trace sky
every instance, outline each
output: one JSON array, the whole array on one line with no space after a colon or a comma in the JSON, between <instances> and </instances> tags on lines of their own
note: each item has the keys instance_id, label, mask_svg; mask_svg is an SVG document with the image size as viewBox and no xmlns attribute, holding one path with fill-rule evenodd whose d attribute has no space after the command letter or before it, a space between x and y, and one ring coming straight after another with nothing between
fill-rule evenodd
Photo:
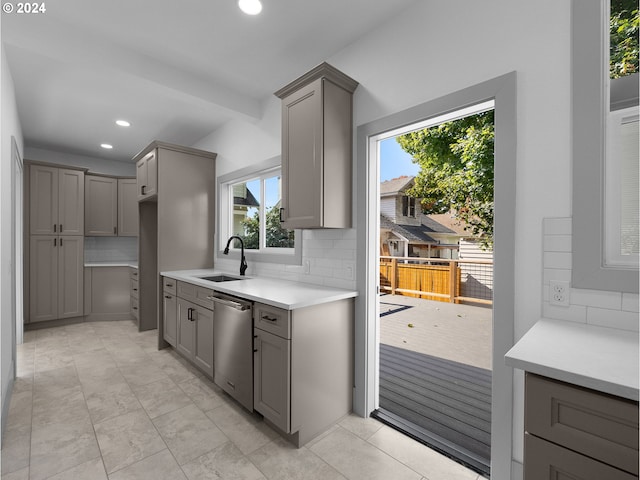
<instances>
[{"instance_id":1,"label":"sky","mask_svg":"<svg viewBox=\"0 0 640 480\"><path fill-rule=\"evenodd\" d=\"M380 142L380 181L389 180L403 175L412 176L416 175L420 168L412 162L412 157L401 148L394 138L390 138Z\"/></svg>"}]
</instances>

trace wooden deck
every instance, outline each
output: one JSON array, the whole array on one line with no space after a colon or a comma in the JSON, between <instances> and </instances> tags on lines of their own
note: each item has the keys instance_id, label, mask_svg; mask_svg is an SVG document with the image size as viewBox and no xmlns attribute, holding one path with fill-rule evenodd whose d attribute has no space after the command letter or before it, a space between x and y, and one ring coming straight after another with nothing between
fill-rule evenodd
<instances>
[{"instance_id":1,"label":"wooden deck","mask_svg":"<svg viewBox=\"0 0 640 480\"><path fill-rule=\"evenodd\" d=\"M388 295L381 298L380 336L380 411L378 417L418 439L484 473L488 473L490 462L491 390L491 309L451 304Z\"/></svg>"}]
</instances>

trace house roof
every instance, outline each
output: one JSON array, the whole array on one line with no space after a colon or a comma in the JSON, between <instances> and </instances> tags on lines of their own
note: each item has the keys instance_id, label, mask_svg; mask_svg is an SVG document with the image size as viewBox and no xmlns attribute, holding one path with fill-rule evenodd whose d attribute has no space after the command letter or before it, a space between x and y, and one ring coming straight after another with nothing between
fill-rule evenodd
<instances>
[{"instance_id":1,"label":"house roof","mask_svg":"<svg viewBox=\"0 0 640 480\"><path fill-rule=\"evenodd\" d=\"M259 203L255 197L247 187L244 192L243 192L245 196L234 196L234 205L240 205L250 207L258 207ZM234 194L236 193L234 190Z\"/></svg>"},{"instance_id":2,"label":"house roof","mask_svg":"<svg viewBox=\"0 0 640 480\"><path fill-rule=\"evenodd\" d=\"M427 230L424 226L402 225L393 223L389 218L381 214L380 217L380 229L384 229L389 230L396 234L405 238L412 244L438 244L439 242L427 234Z\"/></svg>"},{"instance_id":3,"label":"house roof","mask_svg":"<svg viewBox=\"0 0 640 480\"><path fill-rule=\"evenodd\" d=\"M402 192L413 185L413 181L415 177L411 176L403 176L382 182L381 181L380 188L380 196L388 196L397 194Z\"/></svg>"}]
</instances>

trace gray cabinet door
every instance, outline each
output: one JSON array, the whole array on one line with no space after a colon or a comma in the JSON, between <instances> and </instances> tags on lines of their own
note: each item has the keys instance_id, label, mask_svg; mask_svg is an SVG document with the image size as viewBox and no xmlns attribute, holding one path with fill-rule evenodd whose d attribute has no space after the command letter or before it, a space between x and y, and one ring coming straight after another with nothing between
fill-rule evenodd
<instances>
[{"instance_id":1,"label":"gray cabinet door","mask_svg":"<svg viewBox=\"0 0 640 480\"><path fill-rule=\"evenodd\" d=\"M174 295L165 291L163 294L163 315L164 335L164 339L175 348L177 344L177 330L178 326L177 309L177 300Z\"/></svg>"},{"instance_id":2,"label":"gray cabinet door","mask_svg":"<svg viewBox=\"0 0 640 480\"><path fill-rule=\"evenodd\" d=\"M291 396L290 375L290 341L259 329L254 329L254 409L259 412L284 432L289 433L290 429L290 400Z\"/></svg>"},{"instance_id":3,"label":"gray cabinet door","mask_svg":"<svg viewBox=\"0 0 640 480\"><path fill-rule=\"evenodd\" d=\"M139 220L139 216L137 200L136 179L118 179L118 236L138 236Z\"/></svg>"},{"instance_id":4,"label":"gray cabinet door","mask_svg":"<svg viewBox=\"0 0 640 480\"><path fill-rule=\"evenodd\" d=\"M54 235L58 233L58 196L59 185L57 168L38 165L30 165L30 205L29 209L30 231L30 235Z\"/></svg>"},{"instance_id":5,"label":"gray cabinet door","mask_svg":"<svg viewBox=\"0 0 640 480\"><path fill-rule=\"evenodd\" d=\"M65 236L59 237L58 256L58 318L65 318L81 316L84 314L83 302L84 300L84 237L78 236Z\"/></svg>"},{"instance_id":6,"label":"gray cabinet door","mask_svg":"<svg viewBox=\"0 0 640 480\"><path fill-rule=\"evenodd\" d=\"M214 335L214 311L200 307L197 307L195 313L196 320L195 347L194 363L212 378L214 374L214 347L213 343Z\"/></svg>"},{"instance_id":7,"label":"gray cabinet door","mask_svg":"<svg viewBox=\"0 0 640 480\"><path fill-rule=\"evenodd\" d=\"M118 214L118 180L110 177L87 175L85 178L85 235L90 236L117 236Z\"/></svg>"},{"instance_id":8,"label":"gray cabinet door","mask_svg":"<svg viewBox=\"0 0 640 480\"><path fill-rule=\"evenodd\" d=\"M58 319L58 237L52 236L46 236L32 235L30 241L30 270L29 275L30 291L30 312L29 321L34 322Z\"/></svg>"},{"instance_id":9,"label":"gray cabinet door","mask_svg":"<svg viewBox=\"0 0 640 480\"><path fill-rule=\"evenodd\" d=\"M183 355L192 361L194 360L196 348L195 342L196 326L195 320L197 313L196 314L197 305L179 298L177 300L177 308L178 312L177 317L178 321L177 330L177 340L176 349Z\"/></svg>"},{"instance_id":10,"label":"gray cabinet door","mask_svg":"<svg viewBox=\"0 0 640 480\"><path fill-rule=\"evenodd\" d=\"M95 267L85 269L85 285L91 290L84 297L89 299L86 306L86 314L103 316L105 320L110 318L119 318L123 315L129 314L131 307L131 292L129 286L130 278L129 267Z\"/></svg>"},{"instance_id":11,"label":"gray cabinet door","mask_svg":"<svg viewBox=\"0 0 640 480\"><path fill-rule=\"evenodd\" d=\"M137 195L138 201L145 200L157 194L158 175L157 152L154 150L138 161L136 165L137 167Z\"/></svg>"},{"instance_id":12,"label":"gray cabinet door","mask_svg":"<svg viewBox=\"0 0 640 480\"><path fill-rule=\"evenodd\" d=\"M283 181L282 192L282 214L283 226L289 228L322 227L322 179L323 173L322 122L322 79L318 79L283 99L282 106L282 177Z\"/></svg>"},{"instance_id":13,"label":"gray cabinet door","mask_svg":"<svg viewBox=\"0 0 640 480\"><path fill-rule=\"evenodd\" d=\"M58 219L60 226L59 234L84 236L84 193L85 191L84 172L75 170L60 169L59 174L59 199L58 204L59 208Z\"/></svg>"}]
</instances>

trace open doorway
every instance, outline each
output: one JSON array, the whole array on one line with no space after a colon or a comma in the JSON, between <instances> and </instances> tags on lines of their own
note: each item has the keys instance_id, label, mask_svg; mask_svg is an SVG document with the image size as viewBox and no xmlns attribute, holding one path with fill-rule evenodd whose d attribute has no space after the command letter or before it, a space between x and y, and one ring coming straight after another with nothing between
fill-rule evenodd
<instances>
[{"instance_id":1,"label":"open doorway","mask_svg":"<svg viewBox=\"0 0 640 480\"><path fill-rule=\"evenodd\" d=\"M493 263L494 102L488 101L375 136L379 169L379 270L379 388L378 407L372 415L396 429L486 475L490 474Z\"/></svg>"},{"instance_id":2,"label":"open doorway","mask_svg":"<svg viewBox=\"0 0 640 480\"><path fill-rule=\"evenodd\" d=\"M379 169L376 137L381 134L493 99L495 111L495 175L494 290L492 328L491 428L491 475L495 478L510 478L513 466L514 446L513 425L514 371L504 363L504 355L514 344L514 310L515 286L514 282L517 142L516 73L512 72L358 126L357 133L357 198L367 199L356 206L357 250L357 283L359 295L356 300L354 412L366 417L379 407L379 358L377 346L379 339L378 319L379 308L377 287L379 283L380 269L379 263L380 243L378 234L379 212Z\"/></svg>"}]
</instances>

